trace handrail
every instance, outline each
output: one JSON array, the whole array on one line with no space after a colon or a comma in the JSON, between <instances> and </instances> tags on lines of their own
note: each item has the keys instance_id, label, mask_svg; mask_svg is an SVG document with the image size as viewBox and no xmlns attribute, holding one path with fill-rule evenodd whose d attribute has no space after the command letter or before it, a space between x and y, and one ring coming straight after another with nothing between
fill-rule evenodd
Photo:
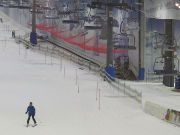
<instances>
[{"instance_id":1,"label":"handrail","mask_svg":"<svg viewBox=\"0 0 180 135\"><path fill-rule=\"evenodd\" d=\"M114 78L114 79L109 78L108 74L107 76L106 74L107 74L105 70L104 69L101 73L102 76L106 77L106 79L113 87L122 92L124 92L125 95L127 95L135 100L139 103L142 103L142 92L140 92L135 89L134 89L131 87L127 85L126 85L124 80Z\"/></svg>"},{"instance_id":2,"label":"handrail","mask_svg":"<svg viewBox=\"0 0 180 135\"><path fill-rule=\"evenodd\" d=\"M95 63L94 62L79 56L67 50L63 49L63 52L60 53L64 55L62 56L65 56L73 61L77 63L80 63L85 66L92 70L99 71L101 68L101 66ZM60 52L59 49L60 48L58 45L58 47L53 44L53 47L52 48L48 48L39 44L36 46L32 46L29 40L28 42L26 39L20 37L16 37L15 39L17 43L21 43L20 42L24 44L26 48L36 49L43 52L47 51L46 52L46 53L52 56L53 55L59 56L60 55L59 52ZM78 56L78 59L75 59L77 58L73 56ZM65 50L66 52L66 53L64 52Z\"/></svg>"}]
</instances>

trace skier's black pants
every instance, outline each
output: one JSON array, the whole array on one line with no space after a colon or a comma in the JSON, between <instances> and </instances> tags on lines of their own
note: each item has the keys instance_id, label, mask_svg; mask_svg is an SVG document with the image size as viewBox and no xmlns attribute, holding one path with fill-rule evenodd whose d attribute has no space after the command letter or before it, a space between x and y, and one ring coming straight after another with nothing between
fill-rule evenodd
<instances>
[{"instance_id":1,"label":"skier's black pants","mask_svg":"<svg viewBox=\"0 0 180 135\"><path fill-rule=\"evenodd\" d=\"M36 115L32 115L30 113L27 120L27 124L29 124L29 123L31 116L34 122L35 125L36 123L36 121L34 117Z\"/></svg>"}]
</instances>

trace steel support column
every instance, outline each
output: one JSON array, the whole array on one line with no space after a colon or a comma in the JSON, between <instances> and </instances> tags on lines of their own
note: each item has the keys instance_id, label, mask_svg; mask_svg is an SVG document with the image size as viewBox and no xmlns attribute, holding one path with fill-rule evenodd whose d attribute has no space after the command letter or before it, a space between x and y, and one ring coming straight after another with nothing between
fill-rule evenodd
<instances>
[{"instance_id":1,"label":"steel support column","mask_svg":"<svg viewBox=\"0 0 180 135\"><path fill-rule=\"evenodd\" d=\"M145 21L146 23L145 15L141 13L139 13L139 29L140 27L139 34L139 74L138 79L140 80L144 80L145 76L144 60L145 52L144 53L145 49L144 50L145 46L145 32L146 26ZM142 4L140 5L139 6L140 11L144 11L144 0L139 0L139 4L140 3Z\"/></svg>"},{"instance_id":2,"label":"steel support column","mask_svg":"<svg viewBox=\"0 0 180 135\"><path fill-rule=\"evenodd\" d=\"M113 44L112 40L113 32L113 22L112 11L112 7L108 6L107 7L107 57L106 66L113 65Z\"/></svg>"},{"instance_id":3,"label":"steel support column","mask_svg":"<svg viewBox=\"0 0 180 135\"><path fill-rule=\"evenodd\" d=\"M173 51L169 49L170 50L165 50L164 54L163 58L164 56L164 69L163 84L166 86L170 87L174 87L174 76L172 75L174 72L174 53ZM172 19L168 19L166 20L165 21L165 29L166 39L165 46L169 48L173 47L174 32L173 31L173 21Z\"/></svg>"},{"instance_id":4,"label":"steel support column","mask_svg":"<svg viewBox=\"0 0 180 135\"><path fill-rule=\"evenodd\" d=\"M32 31L30 35L30 40L31 44L36 45L37 43L37 39L36 26L36 0L33 0L32 14Z\"/></svg>"}]
</instances>

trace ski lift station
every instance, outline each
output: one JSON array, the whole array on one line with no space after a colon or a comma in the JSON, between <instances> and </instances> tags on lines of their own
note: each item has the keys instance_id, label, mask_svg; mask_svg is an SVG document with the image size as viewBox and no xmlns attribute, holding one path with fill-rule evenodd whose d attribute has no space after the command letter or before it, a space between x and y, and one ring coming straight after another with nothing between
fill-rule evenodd
<instances>
[{"instance_id":1,"label":"ski lift station","mask_svg":"<svg viewBox=\"0 0 180 135\"><path fill-rule=\"evenodd\" d=\"M0 102L1 108L0 115L2 130L0 130L0 134L5 135L22 135L26 134L43 135L120 135L120 134L127 135L179 135L180 133L180 22L180 0L0 0L0 60L1 64L0 77ZM36 117L37 123L37 127L25 127L26 119L23 114L26 110L26 106L29 102L33 102L37 110Z\"/></svg>"}]
</instances>

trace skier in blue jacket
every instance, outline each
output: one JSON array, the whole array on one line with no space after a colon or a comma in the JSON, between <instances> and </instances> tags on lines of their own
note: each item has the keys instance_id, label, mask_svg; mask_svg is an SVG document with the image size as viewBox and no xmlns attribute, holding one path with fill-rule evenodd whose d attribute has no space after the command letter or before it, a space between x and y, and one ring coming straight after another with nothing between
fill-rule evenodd
<instances>
[{"instance_id":1,"label":"skier in blue jacket","mask_svg":"<svg viewBox=\"0 0 180 135\"><path fill-rule=\"evenodd\" d=\"M35 108L32 104L32 103L31 101L27 109L26 114L28 113L27 126L29 126L29 123L31 116L34 122L34 125L36 125L36 121L34 117L35 115L35 111L36 113Z\"/></svg>"}]
</instances>

